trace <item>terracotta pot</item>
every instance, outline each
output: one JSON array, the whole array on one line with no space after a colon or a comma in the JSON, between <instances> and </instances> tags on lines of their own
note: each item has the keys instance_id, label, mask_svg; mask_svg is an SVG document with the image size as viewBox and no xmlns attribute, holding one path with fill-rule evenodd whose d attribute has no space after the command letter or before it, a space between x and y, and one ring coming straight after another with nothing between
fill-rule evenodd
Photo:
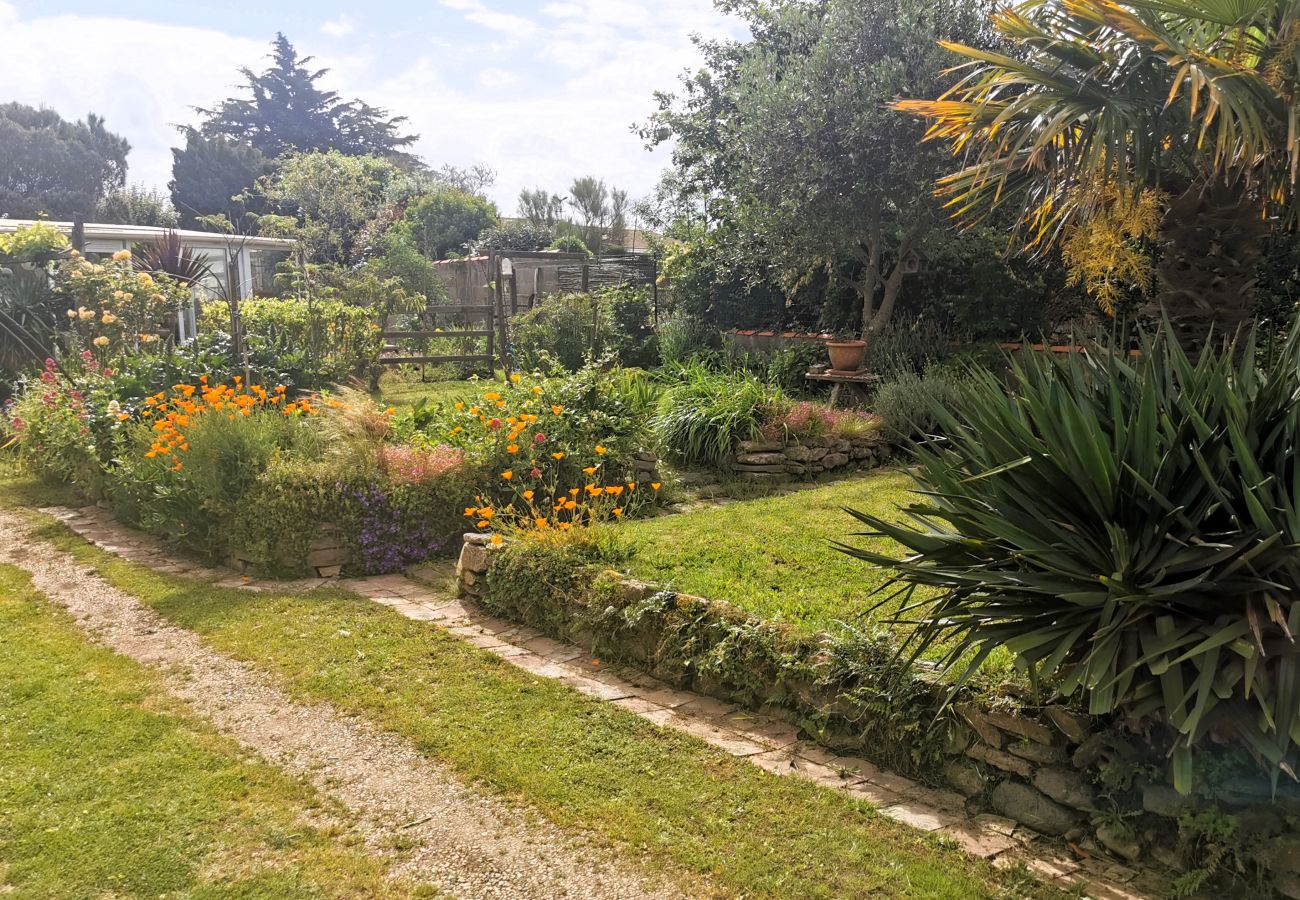
<instances>
[{"instance_id":1,"label":"terracotta pot","mask_svg":"<svg viewBox=\"0 0 1300 900\"><path fill-rule=\"evenodd\" d=\"M861 371L864 367L866 343L860 340L850 340L848 341L828 341L826 345L829 355L832 370L838 373L855 373Z\"/></svg>"}]
</instances>

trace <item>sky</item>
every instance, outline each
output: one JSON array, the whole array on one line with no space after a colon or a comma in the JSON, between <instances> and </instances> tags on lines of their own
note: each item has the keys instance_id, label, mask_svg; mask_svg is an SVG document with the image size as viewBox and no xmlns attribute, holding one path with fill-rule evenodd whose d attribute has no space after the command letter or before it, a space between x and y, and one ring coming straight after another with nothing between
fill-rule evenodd
<instances>
[{"instance_id":1,"label":"sky","mask_svg":"<svg viewBox=\"0 0 1300 900\"><path fill-rule=\"evenodd\" d=\"M0 56L6 72L0 99L53 108L70 120L94 111L131 143L128 181L165 189L177 125L197 122L193 106L208 106L236 92L239 66L264 69L271 39L281 30L301 52L330 70L321 85L408 117L408 130L421 136L413 149L432 165L485 163L498 171L497 183L489 192L505 215L513 214L521 187L543 187L562 194L577 175L594 174L640 198L651 190L669 159L665 148L649 153L631 128L654 111L654 90L672 90L680 73L700 63L690 35L744 37L744 26L716 11L711 0L380 0L365 3L298 0L113 0L0 0Z\"/></svg>"}]
</instances>

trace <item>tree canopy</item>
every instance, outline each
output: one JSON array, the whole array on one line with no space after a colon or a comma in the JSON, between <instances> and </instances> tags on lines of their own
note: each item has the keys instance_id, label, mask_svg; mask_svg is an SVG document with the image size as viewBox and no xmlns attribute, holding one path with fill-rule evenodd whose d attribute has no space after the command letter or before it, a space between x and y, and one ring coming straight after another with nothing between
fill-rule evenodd
<instances>
[{"instance_id":1,"label":"tree canopy","mask_svg":"<svg viewBox=\"0 0 1300 900\"><path fill-rule=\"evenodd\" d=\"M277 34L272 46L271 65L260 74L245 66L240 69L248 96L226 99L213 108L196 110L206 118L200 129L205 137L224 137L251 147L271 159L291 151L305 152L335 150L348 155L374 155L407 162L414 162L403 150L415 141L417 136L400 133L405 117L390 117L386 111L358 100L343 101L336 92L323 90L316 84L329 70L308 68L313 58L300 56L284 34Z\"/></svg>"},{"instance_id":2,"label":"tree canopy","mask_svg":"<svg viewBox=\"0 0 1300 900\"><path fill-rule=\"evenodd\" d=\"M255 181L269 170L271 163L262 153L254 148L220 136L207 137L194 127L183 128L185 147L173 149L173 177L169 184L172 201L183 227L196 228L202 219L209 216L223 216L232 223L242 226L245 215L262 211L256 199L249 195Z\"/></svg>"},{"instance_id":3,"label":"tree canopy","mask_svg":"<svg viewBox=\"0 0 1300 900\"><path fill-rule=\"evenodd\" d=\"M897 107L932 120L929 136L948 143L959 160L941 184L953 210L968 220L1005 206L1021 217L1028 245L1075 244L1075 256L1094 265L1099 258L1124 281L1147 279L1138 245L1158 232L1164 251L1160 265L1163 310L1189 342L1203 341L1213 328L1230 335L1251 318L1255 263L1269 222L1293 228L1297 219L1295 182L1300 160L1296 97L1300 79L1295 47L1300 14L1295 4L1281 0L1127 0L1036 0L996 12L992 22L1010 48L1004 54L955 43L949 47L968 60L962 80L942 95L918 90ZM1090 277L1103 294L1114 286L1105 266Z\"/></svg>"},{"instance_id":4,"label":"tree canopy","mask_svg":"<svg viewBox=\"0 0 1300 900\"><path fill-rule=\"evenodd\" d=\"M0 214L16 218L47 216L54 219L90 218L100 200L126 183L128 141L106 129L103 118L91 113L82 121L68 122L52 109L39 109L17 103L0 104Z\"/></svg>"},{"instance_id":5,"label":"tree canopy","mask_svg":"<svg viewBox=\"0 0 1300 900\"><path fill-rule=\"evenodd\" d=\"M287 154L277 162L274 173L259 181L257 192L270 206L292 222L288 233L301 241L314 261L347 263L354 260L356 239L387 205L389 187L403 175L391 162L373 157L345 155L337 151Z\"/></svg>"},{"instance_id":6,"label":"tree canopy","mask_svg":"<svg viewBox=\"0 0 1300 900\"><path fill-rule=\"evenodd\" d=\"M936 43L943 38L978 43L985 22L981 4L950 0L738 0L725 4L749 23L752 40L699 42L707 63L702 70L684 78L678 94L659 94L659 109L641 131L650 144L675 140L672 186L679 206L699 210L707 220L727 226L760 257L771 260L793 285L820 267L845 274L861 298L864 337L871 339L888 321L908 267L899 263L923 245L928 232L941 222L930 187L943 162L933 148L918 147L925 129L888 104L922 85L941 91L954 58Z\"/></svg>"},{"instance_id":7,"label":"tree canopy","mask_svg":"<svg viewBox=\"0 0 1300 900\"><path fill-rule=\"evenodd\" d=\"M494 205L480 197L449 187L443 187L421 197L410 204L398 226L410 239L418 251L429 259L444 259L451 255L463 253L469 243L498 221L497 211Z\"/></svg>"}]
</instances>

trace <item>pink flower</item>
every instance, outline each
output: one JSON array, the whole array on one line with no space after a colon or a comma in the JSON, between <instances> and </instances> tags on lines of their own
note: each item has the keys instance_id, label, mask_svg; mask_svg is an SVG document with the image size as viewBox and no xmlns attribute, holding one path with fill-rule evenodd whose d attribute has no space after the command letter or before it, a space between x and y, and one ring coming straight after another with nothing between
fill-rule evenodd
<instances>
[{"instance_id":1,"label":"pink flower","mask_svg":"<svg viewBox=\"0 0 1300 900\"><path fill-rule=\"evenodd\" d=\"M113 377L114 374L112 368L105 367L102 373L104 377L109 378Z\"/></svg>"},{"instance_id":2,"label":"pink flower","mask_svg":"<svg viewBox=\"0 0 1300 900\"><path fill-rule=\"evenodd\" d=\"M25 422L19 417L14 417L11 421L11 426L14 431L21 432L25 427Z\"/></svg>"},{"instance_id":3,"label":"pink flower","mask_svg":"<svg viewBox=\"0 0 1300 900\"><path fill-rule=\"evenodd\" d=\"M501 427L502 421L498 418L492 418L488 423L488 427L494 430Z\"/></svg>"},{"instance_id":4,"label":"pink flower","mask_svg":"<svg viewBox=\"0 0 1300 900\"><path fill-rule=\"evenodd\" d=\"M543 433L537 433L534 439L534 443L539 444L546 440L546 435Z\"/></svg>"},{"instance_id":5,"label":"pink flower","mask_svg":"<svg viewBox=\"0 0 1300 900\"><path fill-rule=\"evenodd\" d=\"M540 469L534 467L530 472L530 477L535 478L539 478L542 474Z\"/></svg>"}]
</instances>

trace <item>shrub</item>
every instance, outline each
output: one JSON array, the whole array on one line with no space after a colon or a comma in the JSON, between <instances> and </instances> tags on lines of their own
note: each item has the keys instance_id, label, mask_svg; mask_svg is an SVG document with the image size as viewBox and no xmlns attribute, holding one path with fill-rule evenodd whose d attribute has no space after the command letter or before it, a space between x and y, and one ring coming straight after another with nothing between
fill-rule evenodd
<instances>
[{"instance_id":1,"label":"shrub","mask_svg":"<svg viewBox=\"0 0 1300 900\"><path fill-rule=\"evenodd\" d=\"M597 299L594 294L572 293L548 298L532 309L514 318L511 324L512 338L511 348L518 366L524 369L543 369L550 359L568 371L578 371L589 358L600 356L597 327L598 311Z\"/></svg>"},{"instance_id":2,"label":"shrub","mask_svg":"<svg viewBox=\"0 0 1300 900\"><path fill-rule=\"evenodd\" d=\"M512 251L534 252L543 250L553 241L554 229L546 226L524 221L514 221L492 226L482 232L472 244L470 252L474 255L485 255L491 252L508 253Z\"/></svg>"},{"instance_id":3,"label":"shrub","mask_svg":"<svg viewBox=\"0 0 1300 900\"><path fill-rule=\"evenodd\" d=\"M441 259L464 252L469 244L488 228L497 223L497 212L494 205L480 197L449 187L442 187L417 199L408 206L402 221L393 227L400 233L408 236L420 253L430 259Z\"/></svg>"},{"instance_id":4,"label":"shrub","mask_svg":"<svg viewBox=\"0 0 1300 900\"><path fill-rule=\"evenodd\" d=\"M882 421L886 434L898 441L921 438L933 434L940 429L939 410L952 410L960 404L963 394L964 377L950 369L936 366L929 369L922 375L904 371L878 388L872 401L875 412Z\"/></svg>"},{"instance_id":5,"label":"shrub","mask_svg":"<svg viewBox=\"0 0 1300 900\"><path fill-rule=\"evenodd\" d=\"M573 253L582 253L589 257L593 254L582 239L574 235L557 237L546 249L555 251Z\"/></svg>"},{"instance_id":6,"label":"shrub","mask_svg":"<svg viewBox=\"0 0 1300 900\"><path fill-rule=\"evenodd\" d=\"M763 357L763 374L767 381L790 393L807 393L812 390L816 390L805 377L812 365L826 361L827 353L825 346L819 341L800 341L775 349Z\"/></svg>"},{"instance_id":7,"label":"shrub","mask_svg":"<svg viewBox=\"0 0 1300 900\"><path fill-rule=\"evenodd\" d=\"M240 303L240 319L249 352L256 357L275 362L277 380L296 387L317 388L367 375L375 365L383 345L382 334L370 309L336 300L309 301L298 298L245 300ZM202 326L206 336L231 332L230 307L223 301L212 301L203 305Z\"/></svg>"},{"instance_id":8,"label":"shrub","mask_svg":"<svg viewBox=\"0 0 1300 900\"><path fill-rule=\"evenodd\" d=\"M120 458L111 476L110 499L125 518L184 546L218 557L233 549L229 525L245 507L247 498L260 476L279 455L295 452L318 457L321 452L316 425L305 422L317 416L317 406L308 399L290 400L284 388L268 391L257 386L244 386L237 378L233 384L180 385L146 399L138 420L126 427Z\"/></svg>"},{"instance_id":9,"label":"shrub","mask_svg":"<svg viewBox=\"0 0 1300 900\"><path fill-rule=\"evenodd\" d=\"M446 407L431 408L420 403L394 421L395 431L413 441L455 446L482 475L474 484L476 501L463 512L472 526L485 530L513 527L565 529L601 518L628 515L651 500L660 487L635 482L631 455L646 443L646 405L654 402L654 392L644 385L644 376L607 372L593 364L570 376L553 378L516 375L505 385L489 385L478 401L458 401Z\"/></svg>"},{"instance_id":10,"label":"shrub","mask_svg":"<svg viewBox=\"0 0 1300 900\"><path fill-rule=\"evenodd\" d=\"M649 368L658 363L657 339L650 322L651 311L648 291L642 289L619 287L593 293L573 293L550 298L514 319L512 348L519 366L525 369L545 368L552 360L569 371L576 372L589 360L609 356L623 366Z\"/></svg>"},{"instance_id":11,"label":"shrub","mask_svg":"<svg viewBox=\"0 0 1300 900\"><path fill-rule=\"evenodd\" d=\"M603 351L612 354L622 366L632 368L653 368L659 364L658 339L651 322L652 311L649 288L618 287L605 290L599 294L601 317L599 336L603 345Z\"/></svg>"},{"instance_id":12,"label":"shrub","mask_svg":"<svg viewBox=\"0 0 1300 900\"><path fill-rule=\"evenodd\" d=\"M651 424L661 444L673 457L687 464L700 464L720 467L726 465L738 441L760 438L766 407L780 396L778 390L745 373L715 373L700 365L681 368L665 393L660 411Z\"/></svg>"},{"instance_id":13,"label":"shrub","mask_svg":"<svg viewBox=\"0 0 1300 900\"><path fill-rule=\"evenodd\" d=\"M22 385L20 394L6 406L4 421L0 428L0 446L12 449L23 467L41 477L75 484L92 497L98 497L103 485L105 469L113 458L120 415L124 414L114 394L110 370L103 369L93 353L85 351L65 361L61 368L51 357L37 378Z\"/></svg>"},{"instance_id":14,"label":"shrub","mask_svg":"<svg viewBox=\"0 0 1300 900\"><path fill-rule=\"evenodd\" d=\"M822 404L804 401L791 404L776 404L772 406L762 427L764 437L776 441L817 439L827 437L853 439L877 432L881 427L881 420L873 415L853 410L831 409Z\"/></svg>"},{"instance_id":15,"label":"shrub","mask_svg":"<svg viewBox=\"0 0 1300 900\"><path fill-rule=\"evenodd\" d=\"M43 222L36 222L29 226L18 227L14 232L0 235L0 257L11 263L26 263L46 261L67 251L70 246L69 240L56 226Z\"/></svg>"},{"instance_id":16,"label":"shrub","mask_svg":"<svg viewBox=\"0 0 1300 900\"><path fill-rule=\"evenodd\" d=\"M888 380L896 380L908 375L921 375L956 352L959 347L957 333L933 318L917 318L909 321L898 319L891 320L872 344L867 364L870 370Z\"/></svg>"},{"instance_id":17,"label":"shrub","mask_svg":"<svg viewBox=\"0 0 1300 900\"><path fill-rule=\"evenodd\" d=\"M1138 360L1098 345L1062 360L1034 353L1015 363L1011 396L994 374L975 372L959 417L940 407L933 411L947 438L915 450L924 500L910 507L911 525L857 513L871 529L901 543L909 555L899 561L862 548L844 548L869 563L894 566L905 588L935 587L939 598L915 605L917 650L948 641L947 666L960 668L959 685L999 646L1011 650L1034 678L1069 696L1083 697L1094 714L1116 713L1169 726L1174 784L1185 792L1192 784L1191 749L1202 740L1235 740L1274 773L1294 771L1300 727L1300 659L1294 637L1300 627L1298 540L1300 417L1294 399L1300 389L1300 341L1293 337L1280 364L1258 371L1252 348L1205 353L1193 364L1168 334L1143 339Z\"/></svg>"},{"instance_id":18,"label":"shrub","mask_svg":"<svg viewBox=\"0 0 1300 900\"><path fill-rule=\"evenodd\" d=\"M701 354L718 350L721 346L721 334L716 326L701 318L686 316L677 316L660 321L657 329L659 350L662 364L666 366L679 366L686 365Z\"/></svg>"}]
</instances>

